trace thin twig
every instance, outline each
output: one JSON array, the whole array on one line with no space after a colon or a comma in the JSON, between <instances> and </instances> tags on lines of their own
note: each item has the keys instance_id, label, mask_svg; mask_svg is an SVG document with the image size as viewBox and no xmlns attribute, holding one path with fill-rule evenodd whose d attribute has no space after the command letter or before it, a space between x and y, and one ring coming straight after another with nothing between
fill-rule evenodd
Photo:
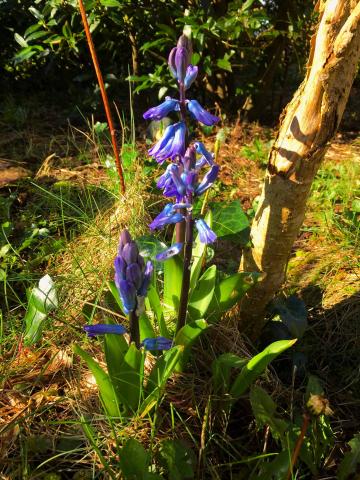
<instances>
[{"instance_id":1,"label":"thin twig","mask_svg":"<svg viewBox=\"0 0 360 480\"><path fill-rule=\"evenodd\" d=\"M301 430L295 445L291 459L291 464L288 471L287 475L286 480L290 480L291 477L298 458L301 448L303 444L304 440L309 424L310 420L310 416L308 412L303 415L303 422L301 428Z\"/></svg>"},{"instance_id":2,"label":"thin twig","mask_svg":"<svg viewBox=\"0 0 360 480\"><path fill-rule=\"evenodd\" d=\"M116 166L119 175L122 195L125 193L125 184L122 165L119 154L116 138L116 134L113 123L110 107L102 75L98 61L90 30L89 27L83 2L82 0L78 0L81 15L91 56L96 74L100 90L111 136L112 145L114 153Z\"/></svg>"}]
</instances>

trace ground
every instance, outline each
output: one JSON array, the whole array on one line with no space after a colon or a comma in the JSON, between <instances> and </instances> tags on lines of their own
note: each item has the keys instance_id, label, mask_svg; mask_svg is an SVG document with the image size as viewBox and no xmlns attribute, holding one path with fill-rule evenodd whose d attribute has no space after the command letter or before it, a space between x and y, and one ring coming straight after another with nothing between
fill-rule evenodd
<instances>
[{"instance_id":1,"label":"ground","mask_svg":"<svg viewBox=\"0 0 360 480\"><path fill-rule=\"evenodd\" d=\"M91 478L103 468L88 436L84 435L83 423L97 427L95 443L102 449L116 452L115 438L101 417L94 378L72 353L71 344L82 343L99 358L99 345L85 340L81 327L84 323L84 306L91 308L97 301L107 279L111 278L111 268L120 228L128 226L134 235L146 234L150 215L159 209L160 197L152 186L162 169L145 160L145 140L139 140L135 151L127 144L123 150L127 165L127 192L124 198L119 194L111 161L111 150L101 124L79 128L58 125L51 131L40 122L30 126L4 127L0 140L0 203L3 220L3 236L11 247L1 251L0 266L3 280L1 365L3 394L0 400L0 461L3 479L28 478ZM284 291L286 296L294 293L304 300L308 310L309 327L298 347L308 371L320 377L334 413L331 422L337 440L318 478L334 478L334 464L346 447L346 443L360 428L360 377L358 368L360 328L359 261L359 203L360 141L355 133L339 133L330 148L314 184L305 221L293 250ZM238 199L249 216L253 216L266 165L266 156L274 131L255 125L236 124L226 126L226 140L220 149L221 177L213 199ZM163 422L157 436L167 437L171 428L169 405L182 420L176 426L176 435L203 446L203 428L209 383L204 372L208 366L206 357L197 361L197 371L171 380L166 400L162 407ZM45 272L49 273L58 284L61 310L52 316L52 325L37 348L27 348L21 343L26 290ZM207 478L228 478L228 445L246 440L237 450L243 455L255 454L263 445L263 431L256 432L249 407L244 400L241 418L237 415L232 418L219 446L211 444L205 456ZM264 385L274 398L285 403L290 398L294 408L302 408L304 375L300 368L286 376L281 368L273 371ZM252 347L234 333L235 311L212 336L219 352L232 348L237 353L246 355ZM220 242L214 261L226 268L236 270L241 247L231 242ZM130 434L149 444L153 426L145 420L135 419L132 425L117 432L121 439ZM203 138L209 147L215 140L211 133ZM216 422L213 418L211 426L216 432ZM104 474L97 474L99 478L109 478Z\"/></svg>"}]
</instances>

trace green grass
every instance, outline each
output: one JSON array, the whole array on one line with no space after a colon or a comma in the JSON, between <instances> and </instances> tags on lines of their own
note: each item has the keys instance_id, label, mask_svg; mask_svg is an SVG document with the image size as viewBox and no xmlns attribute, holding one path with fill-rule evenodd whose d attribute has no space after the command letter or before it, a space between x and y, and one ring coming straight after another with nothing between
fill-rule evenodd
<instances>
[{"instance_id":1,"label":"green grass","mask_svg":"<svg viewBox=\"0 0 360 480\"><path fill-rule=\"evenodd\" d=\"M360 162L349 157L348 161L344 160L340 163L331 161L327 161L321 168L313 184L309 207L314 213L314 217L318 224L318 229L326 232L330 239L337 240L341 240L345 246L359 247L360 221L359 223L360 205Z\"/></svg>"}]
</instances>

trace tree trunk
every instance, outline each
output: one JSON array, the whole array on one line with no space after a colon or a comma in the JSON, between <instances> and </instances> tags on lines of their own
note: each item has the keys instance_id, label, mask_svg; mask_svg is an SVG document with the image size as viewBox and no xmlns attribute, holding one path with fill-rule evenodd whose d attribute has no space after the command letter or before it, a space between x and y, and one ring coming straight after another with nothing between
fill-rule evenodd
<instances>
[{"instance_id":1,"label":"tree trunk","mask_svg":"<svg viewBox=\"0 0 360 480\"><path fill-rule=\"evenodd\" d=\"M319 22L316 34L312 38L306 76L293 98L282 114L278 133L269 155L269 160L260 201L251 230L252 247L244 251L240 269L244 271L254 271L265 272L263 278L249 293L244 299L241 306L240 329L253 338L257 337L264 323L264 315L266 306L283 284L291 250L304 218L306 203L313 180L330 141L334 136L341 120L355 75L360 54L360 2L351 0L329 0L318 2Z\"/></svg>"}]
</instances>

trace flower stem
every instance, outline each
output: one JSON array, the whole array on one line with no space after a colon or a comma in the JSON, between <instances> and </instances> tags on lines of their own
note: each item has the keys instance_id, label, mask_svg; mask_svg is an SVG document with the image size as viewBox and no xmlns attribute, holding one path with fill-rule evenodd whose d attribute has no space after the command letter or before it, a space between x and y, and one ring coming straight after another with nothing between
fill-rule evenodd
<instances>
[{"instance_id":1,"label":"flower stem","mask_svg":"<svg viewBox=\"0 0 360 480\"><path fill-rule=\"evenodd\" d=\"M182 81L179 85L180 116L182 121L186 124L186 108L185 87ZM180 222L176 224L175 228L176 242L179 243L184 243L185 239L185 226L184 222ZM185 141L185 151L189 143L188 134L187 130ZM178 212L184 214L184 209L179 209Z\"/></svg>"},{"instance_id":2,"label":"flower stem","mask_svg":"<svg viewBox=\"0 0 360 480\"><path fill-rule=\"evenodd\" d=\"M140 338L139 323L139 319L135 311L131 311L129 316L130 326L129 324L130 336L130 343L135 341L135 345L139 350L140 346Z\"/></svg>"},{"instance_id":3,"label":"flower stem","mask_svg":"<svg viewBox=\"0 0 360 480\"><path fill-rule=\"evenodd\" d=\"M178 317L177 332L185 325L186 321L187 308L189 296L190 283L191 265L192 252L193 242L193 223L194 223L191 212L187 212L185 222L185 240L184 253L183 276L179 310Z\"/></svg>"}]
</instances>

